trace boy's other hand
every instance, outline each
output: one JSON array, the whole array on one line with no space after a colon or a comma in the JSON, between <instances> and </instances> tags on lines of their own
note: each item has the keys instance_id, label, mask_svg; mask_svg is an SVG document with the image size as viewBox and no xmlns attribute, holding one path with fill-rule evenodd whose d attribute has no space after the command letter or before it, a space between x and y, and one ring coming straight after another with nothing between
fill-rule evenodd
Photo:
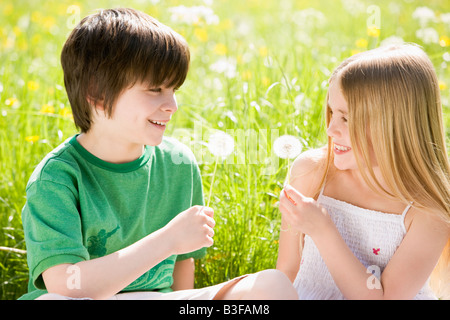
<instances>
[{"instance_id":1,"label":"boy's other hand","mask_svg":"<svg viewBox=\"0 0 450 320\"><path fill-rule=\"evenodd\" d=\"M191 252L199 249L203 247L209 247L214 243L213 239L215 222L213 218L214 212L212 208L201 206L193 206L179 214L168 223L164 228L166 234L168 234L169 243L174 254L181 254Z\"/></svg>"}]
</instances>

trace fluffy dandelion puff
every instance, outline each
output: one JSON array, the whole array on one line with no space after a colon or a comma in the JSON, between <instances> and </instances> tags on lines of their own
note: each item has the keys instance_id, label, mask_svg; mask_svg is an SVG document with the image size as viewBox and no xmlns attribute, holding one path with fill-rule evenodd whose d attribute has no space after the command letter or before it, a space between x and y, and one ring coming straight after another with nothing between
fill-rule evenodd
<instances>
[{"instance_id":1,"label":"fluffy dandelion puff","mask_svg":"<svg viewBox=\"0 0 450 320\"><path fill-rule=\"evenodd\" d=\"M294 158L301 153L302 149L302 145L300 141L296 138L294 136L288 135L283 135L275 140L274 143L273 148L275 153L279 158L286 159L290 159Z\"/></svg>"},{"instance_id":2,"label":"fluffy dandelion puff","mask_svg":"<svg viewBox=\"0 0 450 320\"><path fill-rule=\"evenodd\" d=\"M219 157L225 158L233 152L234 148L234 141L233 137L226 133L222 131L217 131L211 135L208 144L208 149L214 156Z\"/></svg>"}]
</instances>

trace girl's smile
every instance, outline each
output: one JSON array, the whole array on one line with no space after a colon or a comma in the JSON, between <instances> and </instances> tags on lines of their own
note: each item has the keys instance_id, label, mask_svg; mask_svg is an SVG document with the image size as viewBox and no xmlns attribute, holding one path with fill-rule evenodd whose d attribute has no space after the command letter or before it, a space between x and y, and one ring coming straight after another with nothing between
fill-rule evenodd
<instances>
[{"instance_id":1,"label":"girl's smile","mask_svg":"<svg viewBox=\"0 0 450 320\"><path fill-rule=\"evenodd\" d=\"M334 151L335 155L341 155L346 153L352 150L352 149L353 148L341 145L340 145L334 142Z\"/></svg>"}]
</instances>

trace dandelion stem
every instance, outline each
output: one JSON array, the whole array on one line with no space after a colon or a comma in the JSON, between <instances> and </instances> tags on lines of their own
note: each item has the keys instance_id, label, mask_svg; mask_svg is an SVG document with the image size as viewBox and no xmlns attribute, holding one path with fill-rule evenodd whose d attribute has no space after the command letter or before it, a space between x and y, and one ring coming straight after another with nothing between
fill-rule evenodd
<instances>
[{"instance_id":1,"label":"dandelion stem","mask_svg":"<svg viewBox=\"0 0 450 320\"><path fill-rule=\"evenodd\" d=\"M214 172L213 173L212 181L210 187L209 195L208 200L207 207L209 207L210 202L212 194L212 191L214 183L216 171L217 167L218 159L220 157L216 156Z\"/></svg>"},{"instance_id":2,"label":"dandelion stem","mask_svg":"<svg viewBox=\"0 0 450 320\"><path fill-rule=\"evenodd\" d=\"M287 173L287 183L289 186L290 182L290 158L288 157Z\"/></svg>"},{"instance_id":3,"label":"dandelion stem","mask_svg":"<svg viewBox=\"0 0 450 320\"><path fill-rule=\"evenodd\" d=\"M0 251L4 251L17 253L20 254L25 254L28 252L25 250L14 248L0 246Z\"/></svg>"}]
</instances>

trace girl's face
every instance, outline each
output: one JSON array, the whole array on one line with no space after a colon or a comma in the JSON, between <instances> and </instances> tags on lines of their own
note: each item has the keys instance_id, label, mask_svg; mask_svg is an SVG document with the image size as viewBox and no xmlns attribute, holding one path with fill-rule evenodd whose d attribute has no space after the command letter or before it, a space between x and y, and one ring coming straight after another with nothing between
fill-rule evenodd
<instances>
[{"instance_id":1,"label":"girl's face","mask_svg":"<svg viewBox=\"0 0 450 320\"><path fill-rule=\"evenodd\" d=\"M348 105L341 91L338 79L330 83L328 95L328 104L331 113L331 117L329 125L327 129L327 135L332 138L334 157L334 165L340 170L358 169L358 168L351 144L348 126Z\"/></svg>"},{"instance_id":2,"label":"girl's face","mask_svg":"<svg viewBox=\"0 0 450 320\"><path fill-rule=\"evenodd\" d=\"M338 80L334 80L330 84L328 95L328 104L331 113L331 117L329 125L327 129L327 135L332 138L334 157L334 166L340 170L352 170L359 169L356 160L353 148L352 149L348 125L348 105L341 91L340 85ZM377 166L376 158L372 146L371 141L368 141L369 145L369 157L373 168Z\"/></svg>"}]
</instances>

